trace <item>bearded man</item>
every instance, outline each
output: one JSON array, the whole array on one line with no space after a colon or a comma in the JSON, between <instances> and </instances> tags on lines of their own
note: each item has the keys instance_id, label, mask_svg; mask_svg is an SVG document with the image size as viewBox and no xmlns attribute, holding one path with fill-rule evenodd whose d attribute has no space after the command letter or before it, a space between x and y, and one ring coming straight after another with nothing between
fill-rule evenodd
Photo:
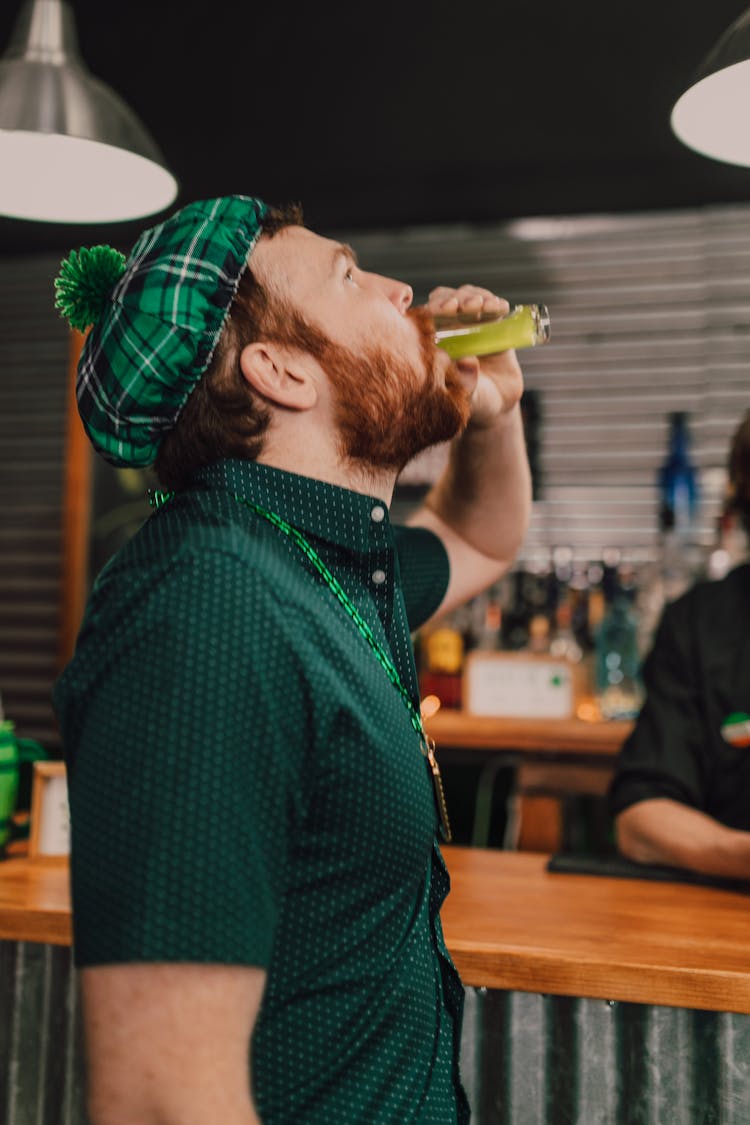
<instances>
[{"instance_id":1,"label":"bearded man","mask_svg":"<svg viewBox=\"0 0 750 1125\"><path fill-rule=\"evenodd\" d=\"M155 513L97 577L73 659L55 689L69 775L75 956L82 987L92 1125L412 1123L446 1125L469 1120L459 1073L462 988L443 941L438 912L449 885L436 837L449 833L433 751L422 730L410 632L489 586L510 564L526 532L531 487L520 416L521 372L513 353L455 363L434 346L434 314L507 312L507 303L479 287L437 288L424 309L413 310L410 286L360 269L352 249L304 228L298 209L273 209L256 199L237 196L191 204L142 236L127 261L114 265L103 249L71 256L58 281L58 302L78 325L93 320L79 368L78 409L95 448L115 465L154 465L163 487ZM447 468L407 527L390 524L389 507L398 473L419 450L454 437Z\"/></svg>"}]
</instances>

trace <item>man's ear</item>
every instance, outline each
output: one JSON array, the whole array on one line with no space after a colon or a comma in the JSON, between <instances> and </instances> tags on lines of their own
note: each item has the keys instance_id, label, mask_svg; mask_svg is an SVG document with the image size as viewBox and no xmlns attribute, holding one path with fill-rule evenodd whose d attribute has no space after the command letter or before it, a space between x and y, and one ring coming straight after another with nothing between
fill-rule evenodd
<instances>
[{"instance_id":1,"label":"man's ear","mask_svg":"<svg viewBox=\"0 0 750 1125\"><path fill-rule=\"evenodd\" d=\"M277 405L291 410L306 410L315 406L318 396L318 388L312 375L310 358L299 352L274 343L261 341L246 345L240 355L240 368L245 379L259 395Z\"/></svg>"}]
</instances>

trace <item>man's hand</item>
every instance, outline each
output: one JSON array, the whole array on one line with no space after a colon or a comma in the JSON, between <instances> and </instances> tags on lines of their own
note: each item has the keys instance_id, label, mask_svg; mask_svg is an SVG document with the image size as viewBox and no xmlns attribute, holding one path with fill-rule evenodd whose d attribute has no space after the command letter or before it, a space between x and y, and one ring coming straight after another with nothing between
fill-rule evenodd
<instances>
[{"instance_id":1,"label":"man's hand","mask_svg":"<svg viewBox=\"0 0 750 1125\"><path fill-rule=\"evenodd\" d=\"M457 369L471 396L471 423L451 445L447 466L419 509L409 517L409 523L431 529L444 543L450 566L449 586L435 616L441 616L491 585L509 568L519 549L527 529L531 508L531 481L519 404L523 386L522 373L513 350L500 354L457 361ZM485 289L468 285L455 289L440 287L431 292L427 307L433 316L489 317L507 315L509 303Z\"/></svg>"},{"instance_id":2,"label":"man's hand","mask_svg":"<svg viewBox=\"0 0 750 1125\"><path fill-rule=\"evenodd\" d=\"M515 352L511 351L480 357L468 357L455 362L461 378L471 395L471 425L480 428L493 425L501 415L508 413L519 402L523 389L523 377ZM427 307L433 316L461 316L478 320L507 315L510 308L509 303L486 289L465 284L459 288L439 287L430 292Z\"/></svg>"}]
</instances>

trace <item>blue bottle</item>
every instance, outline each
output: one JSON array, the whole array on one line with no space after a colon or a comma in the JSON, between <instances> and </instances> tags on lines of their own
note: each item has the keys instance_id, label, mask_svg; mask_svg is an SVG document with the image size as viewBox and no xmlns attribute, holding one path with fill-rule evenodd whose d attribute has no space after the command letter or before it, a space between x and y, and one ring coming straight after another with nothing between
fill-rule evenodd
<instances>
[{"instance_id":1,"label":"blue bottle","mask_svg":"<svg viewBox=\"0 0 750 1125\"><path fill-rule=\"evenodd\" d=\"M689 454L690 438L688 427L688 413L675 412L670 415L669 445L667 456L658 473L662 600L666 602L672 601L686 590L697 577L701 567L702 556L695 532L695 519L698 502L698 475Z\"/></svg>"},{"instance_id":2,"label":"blue bottle","mask_svg":"<svg viewBox=\"0 0 750 1125\"><path fill-rule=\"evenodd\" d=\"M688 427L688 416L686 412L674 412L669 415L670 424L668 454L658 473L658 484L660 504L660 527L663 533L673 531L681 538L688 540L692 537L698 498L697 472L689 456L690 437Z\"/></svg>"}]
</instances>

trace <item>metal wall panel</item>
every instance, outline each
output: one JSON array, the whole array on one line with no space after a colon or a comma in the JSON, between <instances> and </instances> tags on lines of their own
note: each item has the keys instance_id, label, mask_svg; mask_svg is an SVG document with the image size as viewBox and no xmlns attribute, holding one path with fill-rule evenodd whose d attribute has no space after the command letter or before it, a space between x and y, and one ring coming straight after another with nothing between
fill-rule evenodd
<instances>
[{"instance_id":1,"label":"metal wall panel","mask_svg":"<svg viewBox=\"0 0 750 1125\"><path fill-rule=\"evenodd\" d=\"M59 264L59 256L12 257L0 260L0 496L3 502L0 523L0 690L6 715L15 721L19 735L40 740L50 750L60 743L49 696L56 669L61 568L62 497L67 377L68 332L53 307L52 279Z\"/></svg>"},{"instance_id":2,"label":"metal wall panel","mask_svg":"<svg viewBox=\"0 0 750 1125\"><path fill-rule=\"evenodd\" d=\"M472 1108L472 1125L746 1125L750 1117L750 1016L481 989L467 991L461 1058L462 1073ZM70 949L29 943L0 942L0 1122L4 1125L86 1125L80 1011Z\"/></svg>"},{"instance_id":3,"label":"metal wall panel","mask_svg":"<svg viewBox=\"0 0 750 1125\"><path fill-rule=\"evenodd\" d=\"M474 1125L745 1125L750 1119L750 1016L521 993L506 993L476 989L471 1021L466 1021L461 1064L471 1095Z\"/></svg>"},{"instance_id":4,"label":"metal wall panel","mask_svg":"<svg viewBox=\"0 0 750 1125\"><path fill-rule=\"evenodd\" d=\"M30 943L1 941L0 946L0 1122L4 1125L86 1125L79 1007L70 948Z\"/></svg>"}]
</instances>

